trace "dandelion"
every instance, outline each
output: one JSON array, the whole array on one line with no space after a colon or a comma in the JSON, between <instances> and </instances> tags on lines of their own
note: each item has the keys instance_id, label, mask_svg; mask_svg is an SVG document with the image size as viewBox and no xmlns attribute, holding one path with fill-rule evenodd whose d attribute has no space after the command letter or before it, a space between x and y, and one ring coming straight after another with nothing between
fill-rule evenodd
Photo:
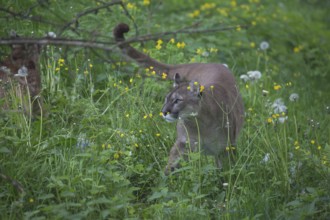
<instances>
[{"instance_id":1,"label":"dandelion","mask_svg":"<svg viewBox=\"0 0 330 220\"><path fill-rule=\"evenodd\" d=\"M150 0L143 0L143 5L147 6L150 5Z\"/></svg>"},{"instance_id":2,"label":"dandelion","mask_svg":"<svg viewBox=\"0 0 330 220\"><path fill-rule=\"evenodd\" d=\"M249 81L249 77L245 74L242 74L240 77L240 79L244 81L245 82Z\"/></svg>"},{"instance_id":3,"label":"dandelion","mask_svg":"<svg viewBox=\"0 0 330 220\"><path fill-rule=\"evenodd\" d=\"M263 96L267 96L269 93L270 92L266 90L262 90L262 94Z\"/></svg>"},{"instance_id":4,"label":"dandelion","mask_svg":"<svg viewBox=\"0 0 330 220\"><path fill-rule=\"evenodd\" d=\"M289 100L292 102L294 102L298 100L299 99L299 95L297 93L293 93L289 96Z\"/></svg>"},{"instance_id":5,"label":"dandelion","mask_svg":"<svg viewBox=\"0 0 330 220\"><path fill-rule=\"evenodd\" d=\"M273 120L270 116L267 120L267 124L268 122L269 124L273 122Z\"/></svg>"},{"instance_id":6,"label":"dandelion","mask_svg":"<svg viewBox=\"0 0 330 220\"><path fill-rule=\"evenodd\" d=\"M259 46L261 50L265 51L266 50L269 48L269 43L265 41L262 41Z\"/></svg>"},{"instance_id":7,"label":"dandelion","mask_svg":"<svg viewBox=\"0 0 330 220\"><path fill-rule=\"evenodd\" d=\"M271 107L272 107L275 114L284 113L282 112L287 112L287 108L284 104L284 103L281 98L279 98L275 100Z\"/></svg>"},{"instance_id":8,"label":"dandelion","mask_svg":"<svg viewBox=\"0 0 330 220\"><path fill-rule=\"evenodd\" d=\"M278 122L279 122L283 124L288 118L288 116L286 116L282 117L284 116L278 118Z\"/></svg>"},{"instance_id":9,"label":"dandelion","mask_svg":"<svg viewBox=\"0 0 330 220\"><path fill-rule=\"evenodd\" d=\"M273 88L274 88L274 90L278 91L279 90L283 87L280 85L275 84Z\"/></svg>"},{"instance_id":10,"label":"dandelion","mask_svg":"<svg viewBox=\"0 0 330 220\"><path fill-rule=\"evenodd\" d=\"M56 34L53 32L51 31L47 33L47 37L52 38L56 38Z\"/></svg>"},{"instance_id":11,"label":"dandelion","mask_svg":"<svg viewBox=\"0 0 330 220\"><path fill-rule=\"evenodd\" d=\"M117 151L114 155L114 159L117 159L115 160L119 159L120 155L119 151L118 153Z\"/></svg>"},{"instance_id":12,"label":"dandelion","mask_svg":"<svg viewBox=\"0 0 330 220\"><path fill-rule=\"evenodd\" d=\"M263 159L262 158L262 162L266 163L267 162L269 161L270 157L270 153L266 153Z\"/></svg>"},{"instance_id":13,"label":"dandelion","mask_svg":"<svg viewBox=\"0 0 330 220\"><path fill-rule=\"evenodd\" d=\"M162 73L162 79L166 79L167 78L167 74L166 73Z\"/></svg>"},{"instance_id":14,"label":"dandelion","mask_svg":"<svg viewBox=\"0 0 330 220\"><path fill-rule=\"evenodd\" d=\"M195 12L189 13L189 17L194 18L198 17L200 15L200 11L199 10L195 10L193 11Z\"/></svg>"},{"instance_id":15,"label":"dandelion","mask_svg":"<svg viewBox=\"0 0 330 220\"><path fill-rule=\"evenodd\" d=\"M183 42L179 43L181 42L179 42L176 44L177 48L182 49L187 45Z\"/></svg>"},{"instance_id":16,"label":"dandelion","mask_svg":"<svg viewBox=\"0 0 330 220\"><path fill-rule=\"evenodd\" d=\"M313 146L315 144L315 140L311 140L310 144L311 143Z\"/></svg>"},{"instance_id":17,"label":"dandelion","mask_svg":"<svg viewBox=\"0 0 330 220\"><path fill-rule=\"evenodd\" d=\"M156 133L156 137L160 137L162 135L160 133Z\"/></svg>"},{"instance_id":18,"label":"dandelion","mask_svg":"<svg viewBox=\"0 0 330 220\"><path fill-rule=\"evenodd\" d=\"M28 75L28 69L23 65L18 71L18 73L13 76L17 77L27 77Z\"/></svg>"},{"instance_id":19,"label":"dandelion","mask_svg":"<svg viewBox=\"0 0 330 220\"><path fill-rule=\"evenodd\" d=\"M251 81L255 81L261 78L261 72L257 70L253 71L248 71L247 74L248 76Z\"/></svg>"}]
</instances>

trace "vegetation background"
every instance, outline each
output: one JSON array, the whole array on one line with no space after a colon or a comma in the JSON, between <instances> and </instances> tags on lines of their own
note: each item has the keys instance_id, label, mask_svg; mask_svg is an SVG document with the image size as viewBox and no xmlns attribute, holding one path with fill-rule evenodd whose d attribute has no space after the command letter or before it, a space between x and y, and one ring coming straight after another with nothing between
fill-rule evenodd
<instances>
[{"instance_id":1,"label":"vegetation background","mask_svg":"<svg viewBox=\"0 0 330 220\"><path fill-rule=\"evenodd\" d=\"M0 219L330 219L330 126L330 92L329 87L330 73L330 2L321 0L233 0L225 1L171 0L75 1L53 0L0 0L0 39L7 38L9 32L14 29L20 36L40 38L53 31L60 38L102 43L105 47L100 49L49 44L44 46L40 65L43 85L44 111L33 119L18 112L6 111L0 112L0 174L11 177L12 181L0 178ZM172 175L166 177L163 173L169 150L175 140L175 125L167 123L159 116L164 97L171 87L171 82L153 74L152 70L140 68L133 62L128 62L117 49L112 34L112 29L120 22L129 23L131 30L127 37L134 40L138 36L150 35L152 39L133 45L165 63L209 62L226 63L235 75L244 100L246 112L245 124L236 149L236 162L228 161L225 169L221 173L214 166L213 159L198 153L191 153L188 161ZM10 53L10 47L1 44L1 58ZM169 31L179 31L173 35L156 34ZM23 191L17 190L17 182L23 186ZM205 33L190 33L203 29Z\"/></svg>"}]
</instances>

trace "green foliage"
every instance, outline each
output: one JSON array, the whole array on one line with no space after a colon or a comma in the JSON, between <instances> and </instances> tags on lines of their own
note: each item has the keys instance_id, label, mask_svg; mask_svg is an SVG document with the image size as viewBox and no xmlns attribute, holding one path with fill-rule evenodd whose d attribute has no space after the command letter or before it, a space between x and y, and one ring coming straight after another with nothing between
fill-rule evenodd
<instances>
[{"instance_id":1,"label":"green foliage","mask_svg":"<svg viewBox=\"0 0 330 220\"><path fill-rule=\"evenodd\" d=\"M125 7L139 28L139 35L174 30L193 25L200 28L235 27L232 31L191 35L179 34L156 41L134 46L146 52L156 59L169 63L206 62L226 63L235 75L245 104L246 116L244 128L235 149L236 153L224 161L225 168L220 172L214 165L213 159L196 152L189 154L189 161L182 161L182 167L166 178L163 173L169 150L175 140L175 125L165 123L159 115L163 100L172 82L155 75L151 69L140 68L134 63L127 63L119 54L81 48L45 46L40 64L43 83L44 110L33 118L14 111L1 111L0 116L0 219L7 219L326 219L330 214L330 175L329 168L330 148L329 71L330 47L329 16L324 1L302 1L296 0L287 2L251 0L201 3L201 1L142 1L124 1ZM5 38L10 30L15 29L20 35L39 37L50 31L57 33L60 37L112 42L112 28L119 22L128 22L132 29L128 36L132 37L136 34L131 18L124 13L123 7L115 5L81 17L67 29L62 28L80 12L103 5L102 1L6 1L0 8L23 13L29 10L30 15L45 18L44 23L28 19L14 19L4 12L0 16L1 23L0 36ZM240 76L254 70L261 71L261 78L257 80L241 81ZM262 50L259 45L264 41L269 44L269 48ZM1 47L1 52L8 52L9 48ZM284 106L287 111L274 111ZM226 154L231 154L232 147L228 147ZM18 106L20 100L14 101L13 106ZM298 94L299 98L292 98L294 93Z\"/></svg>"}]
</instances>

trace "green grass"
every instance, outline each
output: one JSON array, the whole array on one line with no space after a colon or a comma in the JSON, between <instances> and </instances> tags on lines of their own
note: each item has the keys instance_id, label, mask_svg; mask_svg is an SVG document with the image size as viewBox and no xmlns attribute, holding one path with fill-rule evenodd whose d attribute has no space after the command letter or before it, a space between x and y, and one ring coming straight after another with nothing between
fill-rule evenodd
<instances>
[{"instance_id":1,"label":"green grass","mask_svg":"<svg viewBox=\"0 0 330 220\"><path fill-rule=\"evenodd\" d=\"M240 28L230 31L200 35L177 35L174 43L169 42L170 38L164 38L161 50L156 49L157 43L150 41L143 45L133 44L140 49L146 49L154 58L171 63L185 63L194 61L227 63L235 75L245 104L246 116L244 128L239 138L234 159L225 161L225 168L220 172L214 165L213 158L199 153L191 153L188 160L172 175L166 177L163 172L166 165L169 150L175 139L175 125L167 123L159 115L165 95L170 90L172 82L153 75L133 63L125 62L119 53L106 53L82 49L51 46L45 46L40 64L43 83L44 108L41 114L33 118L14 112L0 112L0 173L7 175L22 185L24 192L17 189L14 182L0 178L0 219L327 219L330 214L330 178L329 165L330 149L329 70L330 48L327 40L330 36L326 3L311 1L291 1L285 4L274 1L251 1L217 3L215 8L202 10L199 1L171 1L160 2L154 1L146 7L140 1L130 1L135 7L127 7L137 24L141 35L177 29L200 21L206 29L220 22L225 26L250 25L247 30ZM54 25L14 19L1 23L1 37L7 36L7 31L14 29L24 36L41 36L48 31L57 31L77 13L103 3L84 1L77 2L51 1L47 8L39 6L31 12L59 25ZM92 32L97 33L97 39L111 41L111 30L119 21L131 22L118 6L114 6L112 11L102 10L98 13L82 17L76 31L63 31L63 37L90 39ZM238 78L252 69L262 72L262 77L256 82L243 82ZM34 5L35 1L8 1L4 5L14 11ZM278 97L282 99L288 110L286 114L274 114L273 103ZM270 47L265 51L258 49L261 41L269 41ZM293 93L299 94L299 99L293 103L288 97ZM198 9L200 15L193 18L188 15ZM185 42L185 48L177 48L176 42ZM280 123L280 117L287 117L286 122ZM104 58L113 59L114 63L106 62ZM1 46L1 51L8 52L8 48ZM2 14L0 20L5 20Z\"/></svg>"}]
</instances>

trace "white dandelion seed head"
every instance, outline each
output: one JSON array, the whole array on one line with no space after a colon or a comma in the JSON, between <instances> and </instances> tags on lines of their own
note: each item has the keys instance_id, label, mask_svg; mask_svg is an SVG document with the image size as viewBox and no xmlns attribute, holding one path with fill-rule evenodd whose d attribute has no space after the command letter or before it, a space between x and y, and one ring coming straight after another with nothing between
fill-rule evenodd
<instances>
[{"instance_id":1,"label":"white dandelion seed head","mask_svg":"<svg viewBox=\"0 0 330 220\"><path fill-rule=\"evenodd\" d=\"M28 69L23 65L18 71L18 73L13 76L17 77L24 77L28 76Z\"/></svg>"},{"instance_id":2,"label":"white dandelion seed head","mask_svg":"<svg viewBox=\"0 0 330 220\"><path fill-rule=\"evenodd\" d=\"M10 75L11 73L11 72L9 68L5 66L1 66L0 69L0 71L2 71L7 74Z\"/></svg>"},{"instance_id":3,"label":"white dandelion seed head","mask_svg":"<svg viewBox=\"0 0 330 220\"><path fill-rule=\"evenodd\" d=\"M288 116L283 116L278 118L279 123L283 124L288 118Z\"/></svg>"},{"instance_id":4,"label":"white dandelion seed head","mask_svg":"<svg viewBox=\"0 0 330 220\"><path fill-rule=\"evenodd\" d=\"M260 44L260 49L263 50L267 50L269 47L269 43L266 41L262 41Z\"/></svg>"},{"instance_id":5,"label":"white dandelion seed head","mask_svg":"<svg viewBox=\"0 0 330 220\"><path fill-rule=\"evenodd\" d=\"M267 96L269 93L270 92L266 90L262 90L262 94L263 96Z\"/></svg>"},{"instance_id":6,"label":"white dandelion seed head","mask_svg":"<svg viewBox=\"0 0 330 220\"><path fill-rule=\"evenodd\" d=\"M242 74L240 77L240 79L244 81L245 82L249 81L249 77L245 74Z\"/></svg>"},{"instance_id":7,"label":"white dandelion seed head","mask_svg":"<svg viewBox=\"0 0 330 220\"><path fill-rule=\"evenodd\" d=\"M205 51L202 53L202 56L207 57L209 56L209 52Z\"/></svg>"},{"instance_id":8,"label":"white dandelion seed head","mask_svg":"<svg viewBox=\"0 0 330 220\"><path fill-rule=\"evenodd\" d=\"M270 157L270 153L266 153L262 161L263 162L265 163L269 161Z\"/></svg>"},{"instance_id":9,"label":"white dandelion seed head","mask_svg":"<svg viewBox=\"0 0 330 220\"><path fill-rule=\"evenodd\" d=\"M262 76L260 71L256 70L254 71L248 71L247 74L249 78L251 81L255 81L261 78L261 76Z\"/></svg>"},{"instance_id":10,"label":"white dandelion seed head","mask_svg":"<svg viewBox=\"0 0 330 220\"><path fill-rule=\"evenodd\" d=\"M284 113L282 112L286 113L287 112L287 108L284 103L282 99L280 98L279 98L275 100L271 107L272 107L275 114Z\"/></svg>"},{"instance_id":11,"label":"white dandelion seed head","mask_svg":"<svg viewBox=\"0 0 330 220\"><path fill-rule=\"evenodd\" d=\"M297 101L299 99L299 95L297 93L293 93L289 96L289 100L293 102Z\"/></svg>"},{"instance_id":12,"label":"white dandelion seed head","mask_svg":"<svg viewBox=\"0 0 330 220\"><path fill-rule=\"evenodd\" d=\"M47 33L47 37L54 38L56 38L56 34L53 32L51 31Z\"/></svg>"}]
</instances>

